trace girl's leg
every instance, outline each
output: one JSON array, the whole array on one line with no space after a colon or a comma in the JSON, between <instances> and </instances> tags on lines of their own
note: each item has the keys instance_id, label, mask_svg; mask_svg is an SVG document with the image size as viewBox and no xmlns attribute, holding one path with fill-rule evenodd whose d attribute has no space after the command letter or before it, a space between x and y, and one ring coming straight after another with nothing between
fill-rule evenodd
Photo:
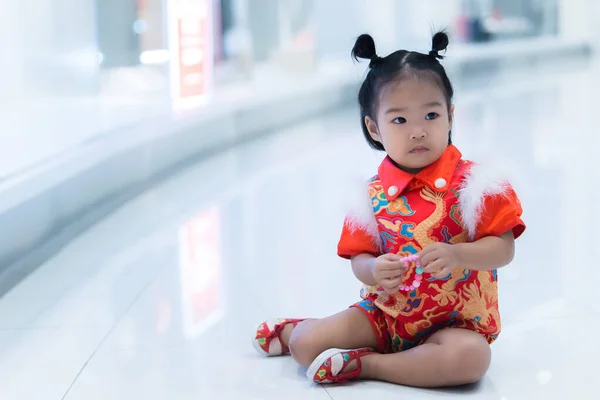
<instances>
[{"instance_id":1,"label":"girl's leg","mask_svg":"<svg viewBox=\"0 0 600 400\"><path fill-rule=\"evenodd\" d=\"M488 343L483 336L475 332L462 329L453 328L442 330L432 335L424 344L403 352L391 354L370 354L361 358L362 366L360 377L364 379L379 380L409 386L428 388L455 386L474 383L480 380L488 370L491 360L491 351Z\"/></svg>"},{"instance_id":2,"label":"girl's leg","mask_svg":"<svg viewBox=\"0 0 600 400\"><path fill-rule=\"evenodd\" d=\"M265 321L258 326L253 341L254 346L259 353L264 356L278 356L290 354L288 344L290 335L295 326L304 321L306 319L290 318L274 318Z\"/></svg>"},{"instance_id":3,"label":"girl's leg","mask_svg":"<svg viewBox=\"0 0 600 400\"><path fill-rule=\"evenodd\" d=\"M377 348L378 342L370 321L362 311L353 307L323 319L303 321L291 330L288 343L292 356L300 365L309 366L319 354L328 349L335 348L352 349L366 347Z\"/></svg>"},{"instance_id":4,"label":"girl's leg","mask_svg":"<svg viewBox=\"0 0 600 400\"><path fill-rule=\"evenodd\" d=\"M289 347L289 343L292 332L294 331L297 326L298 325L294 326L294 324L287 324L285 328L283 330L280 336L280 340L284 345ZM312 318L308 318L301 322L300 324L306 323L308 321L313 321L317 319Z\"/></svg>"}]
</instances>

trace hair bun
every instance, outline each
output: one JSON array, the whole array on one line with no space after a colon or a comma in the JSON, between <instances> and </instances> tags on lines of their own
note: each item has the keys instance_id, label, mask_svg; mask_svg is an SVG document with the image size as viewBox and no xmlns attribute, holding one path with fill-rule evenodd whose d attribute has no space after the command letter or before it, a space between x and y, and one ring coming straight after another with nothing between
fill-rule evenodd
<instances>
[{"instance_id":1,"label":"hair bun","mask_svg":"<svg viewBox=\"0 0 600 400\"><path fill-rule=\"evenodd\" d=\"M446 50L449 44L449 36L444 32L442 31L435 34L432 39L432 49L429 53L429 55L434 57L438 59L442 59L445 58L438 53Z\"/></svg>"},{"instance_id":2,"label":"hair bun","mask_svg":"<svg viewBox=\"0 0 600 400\"><path fill-rule=\"evenodd\" d=\"M376 51L375 43L373 38L368 34L362 34L357 38L354 46L351 53L353 58L357 61L360 59L367 59L371 61L368 67L373 67L381 58L377 56Z\"/></svg>"}]
</instances>

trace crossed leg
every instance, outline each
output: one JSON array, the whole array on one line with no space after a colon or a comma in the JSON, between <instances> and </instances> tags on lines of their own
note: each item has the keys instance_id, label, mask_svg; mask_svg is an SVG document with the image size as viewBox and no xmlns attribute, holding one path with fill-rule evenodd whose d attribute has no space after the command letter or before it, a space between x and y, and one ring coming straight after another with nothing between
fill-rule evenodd
<instances>
[{"instance_id":1,"label":"crossed leg","mask_svg":"<svg viewBox=\"0 0 600 400\"><path fill-rule=\"evenodd\" d=\"M296 326L289 336L289 346L291 354L295 361L304 366L308 366L324 351L332 348L351 349L367 347L377 348L377 339L370 322L363 312L356 308L350 308L323 319L306 320ZM282 335L284 342L286 338Z\"/></svg>"},{"instance_id":2,"label":"crossed leg","mask_svg":"<svg viewBox=\"0 0 600 400\"><path fill-rule=\"evenodd\" d=\"M480 380L488 370L491 360L490 346L483 336L473 331L455 328L441 330L432 335L425 343L407 351L389 354L371 354L361 357L362 369L360 378L383 381L409 386L429 388L455 386L474 383ZM324 351L332 348L351 349L367 347L377 349L377 339L369 320L362 311L356 308L350 308L335 315L322 319L304 321L292 329L287 329L282 336L283 343L288 343L292 356L300 365L308 366ZM348 372L357 367L356 363L348 365L344 372Z\"/></svg>"},{"instance_id":3,"label":"crossed leg","mask_svg":"<svg viewBox=\"0 0 600 400\"><path fill-rule=\"evenodd\" d=\"M456 386L478 382L486 373L491 362L491 353L490 346L483 336L473 331L455 328L447 328L439 331L432 335L425 343L407 351L390 354L372 354L361 358L362 364L361 378L384 381L409 386L428 388Z\"/></svg>"}]
</instances>

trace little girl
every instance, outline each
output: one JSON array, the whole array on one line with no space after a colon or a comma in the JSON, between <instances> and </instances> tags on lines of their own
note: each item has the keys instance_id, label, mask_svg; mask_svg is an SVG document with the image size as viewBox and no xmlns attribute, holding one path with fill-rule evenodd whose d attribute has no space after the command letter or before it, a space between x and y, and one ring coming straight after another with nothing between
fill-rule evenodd
<instances>
[{"instance_id":1,"label":"little girl","mask_svg":"<svg viewBox=\"0 0 600 400\"><path fill-rule=\"evenodd\" d=\"M369 71L359 93L363 133L370 146L387 154L374 177L367 183L364 206L347 213L338 247L338 255L350 260L354 274L364 285L360 302L337 314L323 319L284 319L268 321L259 326L255 339L256 350L270 356L289 354L301 365L308 367L307 378L319 383L335 383L358 379L371 379L418 387L441 387L474 383L484 376L491 362L490 344L496 340L502 328L498 308L497 269L510 263L514 255L514 242L525 230L521 205L509 182L492 168L463 160L460 151L452 144L453 88L439 59L449 43L447 35L441 32L434 35L430 54L401 50L382 58L377 55L372 36L360 35L352 51L354 58L370 59Z\"/></svg>"}]
</instances>

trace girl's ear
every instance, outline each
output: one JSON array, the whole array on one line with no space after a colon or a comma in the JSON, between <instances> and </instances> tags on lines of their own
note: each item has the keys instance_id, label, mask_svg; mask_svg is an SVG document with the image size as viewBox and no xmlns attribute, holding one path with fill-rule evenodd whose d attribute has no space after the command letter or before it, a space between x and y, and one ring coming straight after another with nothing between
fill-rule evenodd
<instances>
[{"instance_id":1,"label":"girl's ear","mask_svg":"<svg viewBox=\"0 0 600 400\"><path fill-rule=\"evenodd\" d=\"M454 115L455 105L453 104L450 105L449 116L449 120L450 124L452 124L454 117Z\"/></svg>"},{"instance_id":2,"label":"girl's ear","mask_svg":"<svg viewBox=\"0 0 600 400\"><path fill-rule=\"evenodd\" d=\"M368 131L372 139L382 144L382 140L380 135L378 131L378 128L375 121L369 116L365 116L365 120L364 121Z\"/></svg>"}]
</instances>

